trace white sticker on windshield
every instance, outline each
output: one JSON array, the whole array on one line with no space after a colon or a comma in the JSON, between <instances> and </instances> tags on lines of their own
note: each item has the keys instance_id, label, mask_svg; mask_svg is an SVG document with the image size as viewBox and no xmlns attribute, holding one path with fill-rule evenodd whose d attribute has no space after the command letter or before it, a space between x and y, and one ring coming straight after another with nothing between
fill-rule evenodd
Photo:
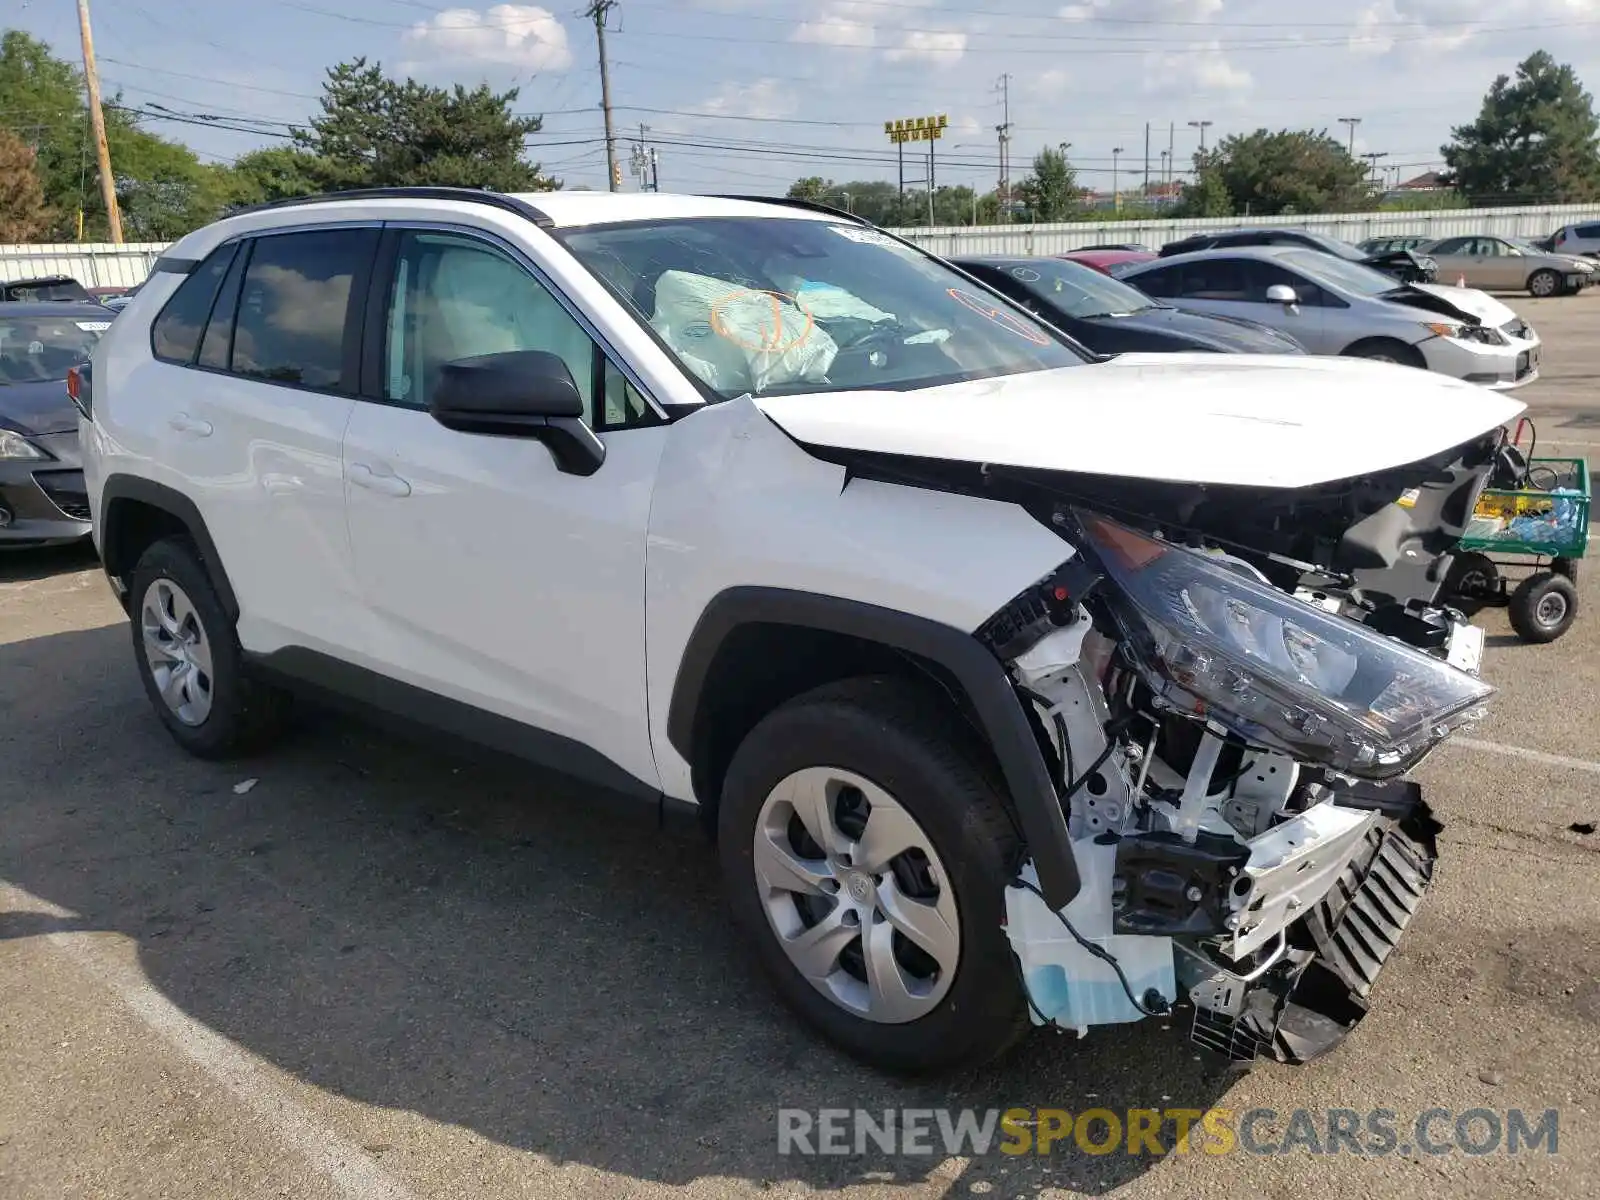
<instances>
[{"instance_id":1,"label":"white sticker on windshield","mask_svg":"<svg viewBox=\"0 0 1600 1200\"><path fill-rule=\"evenodd\" d=\"M851 226L830 226L834 232L848 239L859 243L888 246L896 245L894 239L885 234L875 230Z\"/></svg>"},{"instance_id":2,"label":"white sticker on windshield","mask_svg":"<svg viewBox=\"0 0 1600 1200\"><path fill-rule=\"evenodd\" d=\"M81 330L91 332L103 332L110 328L111 322L107 321L79 321L74 323Z\"/></svg>"}]
</instances>

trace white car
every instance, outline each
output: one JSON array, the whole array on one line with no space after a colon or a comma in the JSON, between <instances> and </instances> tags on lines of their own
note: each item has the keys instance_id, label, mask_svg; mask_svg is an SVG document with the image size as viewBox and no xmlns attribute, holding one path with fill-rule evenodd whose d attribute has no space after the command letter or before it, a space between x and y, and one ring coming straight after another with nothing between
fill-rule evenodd
<instances>
[{"instance_id":1,"label":"white car","mask_svg":"<svg viewBox=\"0 0 1600 1200\"><path fill-rule=\"evenodd\" d=\"M1142 291L1186 310L1248 319L1291 334L1313 354L1367 358L1421 368L1496 390L1516 389L1538 379L1541 342L1531 326L1500 301L1475 289L1427 283L1404 283L1364 265L1300 247L1276 246L1207 251L1163 258L1128 269L1118 277Z\"/></svg>"},{"instance_id":2,"label":"white car","mask_svg":"<svg viewBox=\"0 0 1600 1200\"><path fill-rule=\"evenodd\" d=\"M234 215L177 242L74 380L97 545L130 618L133 657L158 719L187 751L212 758L260 747L279 731L294 690L310 685L529 757L654 805L695 805L718 840L723 886L736 921L792 1009L853 1054L887 1068L932 1070L989 1059L1044 1022L1081 1030L1195 1007L1194 1038L1234 1056L1305 1060L1342 1038L1430 882L1436 825L1406 771L1480 711L1491 690L1474 675L1481 632L1457 621L1437 654L1404 645L1427 564L1450 544L1516 402L1474 387L1381 364L1268 356L1150 355L1096 362L1057 331L920 249L833 211L731 198L404 189L315 198ZM1366 625L1323 607L1367 575ZM1306 571L1329 574L1312 604L1292 593Z\"/></svg>"}]
</instances>

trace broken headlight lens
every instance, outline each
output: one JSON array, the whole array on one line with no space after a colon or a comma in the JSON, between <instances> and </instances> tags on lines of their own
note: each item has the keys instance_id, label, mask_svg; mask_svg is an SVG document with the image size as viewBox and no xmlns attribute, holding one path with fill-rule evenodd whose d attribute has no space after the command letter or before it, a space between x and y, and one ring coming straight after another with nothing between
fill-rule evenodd
<instances>
[{"instance_id":1,"label":"broken headlight lens","mask_svg":"<svg viewBox=\"0 0 1600 1200\"><path fill-rule=\"evenodd\" d=\"M1328 613L1247 576L1218 559L1160 541L1095 513L1075 514L1088 544L1114 587L1106 595L1149 687L1178 709L1216 721L1248 741L1358 777L1381 779L1403 774L1455 728L1477 718L1493 689L1471 675L1348 619Z\"/></svg>"}]
</instances>

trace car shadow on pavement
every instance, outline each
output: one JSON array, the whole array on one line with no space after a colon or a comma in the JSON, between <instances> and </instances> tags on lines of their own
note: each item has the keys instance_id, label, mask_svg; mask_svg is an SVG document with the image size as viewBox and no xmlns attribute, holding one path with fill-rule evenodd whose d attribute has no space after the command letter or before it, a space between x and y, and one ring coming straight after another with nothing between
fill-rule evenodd
<instances>
[{"instance_id":1,"label":"car shadow on pavement","mask_svg":"<svg viewBox=\"0 0 1600 1200\"><path fill-rule=\"evenodd\" d=\"M0 583L28 582L86 569L95 565L98 561L96 551L88 538L66 545L6 548L0 543Z\"/></svg>"},{"instance_id":2,"label":"car shadow on pavement","mask_svg":"<svg viewBox=\"0 0 1600 1200\"><path fill-rule=\"evenodd\" d=\"M1158 1156L1088 1155L1065 1140L1048 1157L991 1154L932 1176L945 1155L779 1156L777 1109L1026 1108L1208 1108L1236 1078L1158 1022L1096 1031L1084 1040L1038 1031L1004 1062L954 1077L917 1082L885 1078L835 1053L782 1008L725 919L716 858L699 829L659 828L655 816L509 762L319 713L273 754L241 764L206 764L181 754L146 707L121 624L0 645L0 877L77 915L71 922L35 926L116 931L134 940L150 983L187 1014L309 1085L367 1104L415 1112L513 1148L642 1180L681 1184L710 1175L835 1187L862 1180L945 1183L1004 1196L1051 1185L1106 1192L1149 1170ZM0 936L28 936L31 918L0 917Z\"/></svg>"}]
</instances>

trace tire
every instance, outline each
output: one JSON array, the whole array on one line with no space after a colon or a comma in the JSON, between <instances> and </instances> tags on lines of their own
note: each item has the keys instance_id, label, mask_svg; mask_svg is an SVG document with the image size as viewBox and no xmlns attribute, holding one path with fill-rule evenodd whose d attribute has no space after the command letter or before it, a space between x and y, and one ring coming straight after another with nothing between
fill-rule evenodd
<instances>
[{"instance_id":1,"label":"tire","mask_svg":"<svg viewBox=\"0 0 1600 1200\"><path fill-rule=\"evenodd\" d=\"M1483 553L1463 552L1454 556L1443 590L1444 595L1455 602L1462 612L1469 616L1475 614L1498 595L1500 590L1500 576L1497 565Z\"/></svg>"},{"instance_id":2,"label":"tire","mask_svg":"<svg viewBox=\"0 0 1600 1200\"><path fill-rule=\"evenodd\" d=\"M874 1067L898 1073L939 1072L992 1060L1013 1045L1030 1028L1019 969L1004 931L1005 892L1021 861L1020 841L997 782L970 730L944 706L901 679L860 678L831 684L791 700L761 721L737 749L726 777L718 817L719 855L732 914L787 1006L849 1054ZM828 867L822 847L795 832L806 797L839 794L832 806L810 809L811 828L825 818L832 826L823 833L853 866L834 869L813 897L762 882L794 879L775 868L770 848L758 860L756 841L782 846L791 859ZM936 888L913 900L901 874L921 850L890 858L891 868L875 875L856 869L863 848L873 820L887 819L890 831L905 831L904 817L932 852L924 857ZM778 925L785 922L791 941L828 925L839 940L817 962L827 975L812 983L786 948ZM868 956L882 979L886 964L922 995L897 1006L879 998L895 990L867 986ZM917 912L917 927L942 934L925 940L946 958L909 950L904 921L884 918L889 911ZM858 795L877 803L863 825L846 827ZM848 928L887 931L867 941L862 934L849 941ZM800 798L785 811L783 795ZM930 963L955 962L930 973Z\"/></svg>"},{"instance_id":3,"label":"tire","mask_svg":"<svg viewBox=\"0 0 1600 1200\"><path fill-rule=\"evenodd\" d=\"M1579 560L1565 557L1557 557L1552 561L1551 568L1553 572L1566 578L1575 584L1579 581Z\"/></svg>"},{"instance_id":4,"label":"tire","mask_svg":"<svg viewBox=\"0 0 1600 1200\"><path fill-rule=\"evenodd\" d=\"M1564 285L1561 278L1554 270L1542 269L1532 273L1527 282L1527 289L1530 295L1539 298L1546 298L1558 295Z\"/></svg>"},{"instance_id":5,"label":"tire","mask_svg":"<svg viewBox=\"0 0 1600 1200\"><path fill-rule=\"evenodd\" d=\"M202 759L226 759L265 749L284 729L291 705L288 694L249 676L235 633L195 548L186 538L168 538L147 547L134 569L130 593L132 639L140 677L148 697L169 733L186 751ZM170 703L163 695L164 684L175 699Z\"/></svg>"},{"instance_id":6,"label":"tire","mask_svg":"<svg viewBox=\"0 0 1600 1200\"><path fill-rule=\"evenodd\" d=\"M1525 641L1532 643L1548 643L1560 638L1570 627L1577 614L1578 592L1571 580L1552 572L1538 572L1525 579L1511 596L1509 616L1514 630Z\"/></svg>"},{"instance_id":7,"label":"tire","mask_svg":"<svg viewBox=\"0 0 1600 1200\"><path fill-rule=\"evenodd\" d=\"M1342 352L1343 356L1361 358L1373 361L1388 362L1420 369L1427 369L1426 359L1413 347L1397 340L1382 338L1373 338L1354 343Z\"/></svg>"}]
</instances>

